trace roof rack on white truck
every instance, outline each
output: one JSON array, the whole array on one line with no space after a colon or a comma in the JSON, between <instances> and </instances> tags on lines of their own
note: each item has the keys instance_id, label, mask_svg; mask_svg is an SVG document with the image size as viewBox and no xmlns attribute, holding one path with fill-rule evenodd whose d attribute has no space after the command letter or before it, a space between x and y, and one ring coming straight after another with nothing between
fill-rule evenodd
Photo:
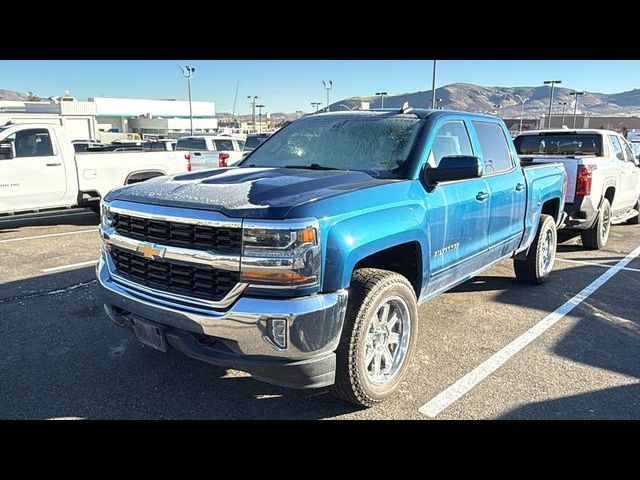
<instances>
[{"instance_id":1,"label":"roof rack on white truck","mask_svg":"<svg viewBox=\"0 0 640 480\"><path fill-rule=\"evenodd\" d=\"M99 207L98 200L114 188L166 175L190 171L189 163L181 152L163 151L152 152L138 151L117 153L113 152L75 154L74 147L67 137L63 128L52 124L25 123L0 126L0 215L82 206L88 206L95 210Z\"/></svg>"}]
</instances>

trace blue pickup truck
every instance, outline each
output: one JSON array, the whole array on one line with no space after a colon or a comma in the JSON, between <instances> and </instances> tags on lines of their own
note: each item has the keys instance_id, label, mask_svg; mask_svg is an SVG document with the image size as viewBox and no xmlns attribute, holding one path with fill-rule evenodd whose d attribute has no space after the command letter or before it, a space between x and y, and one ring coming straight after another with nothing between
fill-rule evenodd
<instances>
[{"instance_id":1,"label":"blue pickup truck","mask_svg":"<svg viewBox=\"0 0 640 480\"><path fill-rule=\"evenodd\" d=\"M562 164L546 164L522 167L506 127L497 117L453 111L404 108L399 110L356 111L310 115L285 126L250 153L238 166L154 179L111 191L103 200L100 231L104 242L96 274L104 291L106 313L118 325L132 330L141 342L164 352L171 348L212 364L250 372L256 379L292 388L330 387L337 396L365 407L378 403L396 391L407 370L418 333L418 304L446 291L504 259L513 258L517 279L533 284L541 283L553 268L557 239L556 229L562 222L566 176Z\"/></svg>"}]
</instances>

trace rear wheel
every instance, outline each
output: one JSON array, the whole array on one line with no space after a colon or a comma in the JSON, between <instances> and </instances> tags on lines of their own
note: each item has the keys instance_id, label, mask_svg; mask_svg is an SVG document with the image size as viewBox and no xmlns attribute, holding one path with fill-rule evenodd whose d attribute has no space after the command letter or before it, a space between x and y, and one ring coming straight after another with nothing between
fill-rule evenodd
<instances>
[{"instance_id":1,"label":"rear wheel","mask_svg":"<svg viewBox=\"0 0 640 480\"><path fill-rule=\"evenodd\" d=\"M409 281L401 275L390 271L368 268L356 270L353 274L343 332L336 354L336 379L332 389L333 393L341 399L366 407L379 403L396 392L407 371L410 358L416 344L418 316L416 295Z\"/></svg>"},{"instance_id":2,"label":"rear wheel","mask_svg":"<svg viewBox=\"0 0 640 480\"><path fill-rule=\"evenodd\" d=\"M582 242L585 247L592 250L598 250L604 248L608 239L611 225L611 209L609 199L604 198L595 223L589 230L586 230L581 233Z\"/></svg>"},{"instance_id":3,"label":"rear wheel","mask_svg":"<svg viewBox=\"0 0 640 480\"><path fill-rule=\"evenodd\" d=\"M522 282L536 285L541 284L551 271L554 263L557 244L557 233L555 221L551 215L541 215L538 230L535 238L529 250L525 259L514 259L514 268L517 280Z\"/></svg>"}]
</instances>

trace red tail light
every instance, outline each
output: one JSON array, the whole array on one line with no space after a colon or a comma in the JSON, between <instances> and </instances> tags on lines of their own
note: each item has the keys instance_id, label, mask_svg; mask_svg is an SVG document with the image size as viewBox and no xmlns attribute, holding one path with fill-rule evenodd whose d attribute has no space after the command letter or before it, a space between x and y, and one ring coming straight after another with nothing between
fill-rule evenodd
<instances>
[{"instance_id":1,"label":"red tail light","mask_svg":"<svg viewBox=\"0 0 640 480\"><path fill-rule=\"evenodd\" d=\"M576 195L581 196L589 195L591 191L592 177L592 172L596 169L596 165L579 165L577 173Z\"/></svg>"},{"instance_id":2,"label":"red tail light","mask_svg":"<svg viewBox=\"0 0 640 480\"><path fill-rule=\"evenodd\" d=\"M187 161L187 171L190 172L192 171L191 158L191 153L188 153L184 155L184 156Z\"/></svg>"},{"instance_id":3,"label":"red tail light","mask_svg":"<svg viewBox=\"0 0 640 480\"><path fill-rule=\"evenodd\" d=\"M229 157L229 154L227 153L219 153L219 167L228 167L227 161Z\"/></svg>"}]
</instances>

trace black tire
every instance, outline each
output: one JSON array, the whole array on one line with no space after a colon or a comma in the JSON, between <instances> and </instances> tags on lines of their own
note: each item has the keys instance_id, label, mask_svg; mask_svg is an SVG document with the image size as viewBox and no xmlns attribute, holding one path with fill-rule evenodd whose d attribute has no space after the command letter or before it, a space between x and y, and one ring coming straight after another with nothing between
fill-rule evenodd
<instances>
[{"instance_id":1,"label":"black tire","mask_svg":"<svg viewBox=\"0 0 640 480\"><path fill-rule=\"evenodd\" d=\"M594 224L590 229L581 232L581 237L584 248L585 247L592 250L600 250L606 245L611 227L611 207L608 199L604 198L601 205L596 222ZM606 232L604 228L606 225Z\"/></svg>"},{"instance_id":2,"label":"black tire","mask_svg":"<svg viewBox=\"0 0 640 480\"><path fill-rule=\"evenodd\" d=\"M640 215L636 215L628 220L627 221L626 223L630 225L636 225L640 224ZM639 198L634 207L636 211L640 212L640 198Z\"/></svg>"},{"instance_id":3,"label":"black tire","mask_svg":"<svg viewBox=\"0 0 640 480\"><path fill-rule=\"evenodd\" d=\"M406 374L415 345L418 333L418 315L416 294L409 281L403 276L397 273L379 269L367 268L357 270L353 273L349 293L349 297L341 339L336 354L336 380L331 389L333 394L346 401L365 407L370 407L381 402L396 391ZM394 376L385 385L376 385L368 377L365 364L366 344L365 338L373 317L381 306L391 297L400 297L405 303L408 311L409 337L406 343L406 353Z\"/></svg>"},{"instance_id":4,"label":"black tire","mask_svg":"<svg viewBox=\"0 0 640 480\"><path fill-rule=\"evenodd\" d=\"M521 282L536 285L541 284L551 271L553 267L557 245L557 233L555 221L552 216L542 214L540 220L537 233L525 259L514 259L514 268L517 280ZM553 249L550 266L543 265L542 259L545 251L545 242L541 240L546 238L547 234L551 236L551 244Z\"/></svg>"}]
</instances>

